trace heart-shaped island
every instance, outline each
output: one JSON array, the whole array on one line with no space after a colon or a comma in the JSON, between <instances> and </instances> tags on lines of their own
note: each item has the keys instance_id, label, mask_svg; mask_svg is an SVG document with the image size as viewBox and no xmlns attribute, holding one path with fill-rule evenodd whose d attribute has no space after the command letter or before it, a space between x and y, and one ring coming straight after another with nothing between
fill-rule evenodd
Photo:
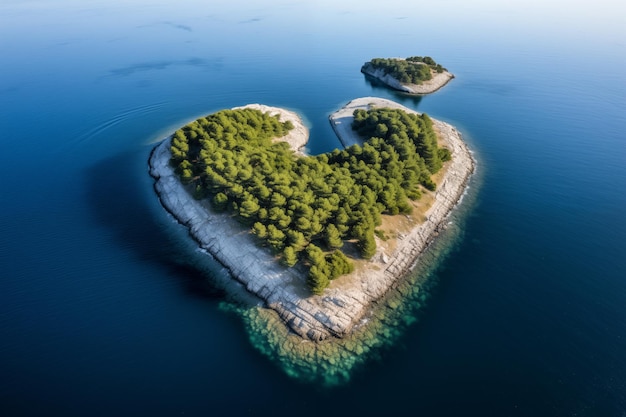
<instances>
[{"instance_id":1,"label":"heart-shaped island","mask_svg":"<svg viewBox=\"0 0 626 417\"><path fill-rule=\"evenodd\" d=\"M200 246L226 267L234 278L276 312L291 330L305 339L316 341L347 335L360 322L373 302L379 299L409 271L444 224L446 218L461 197L474 168L474 161L459 132L449 124L433 119L386 99L366 97L353 100L330 116L330 122L345 148L317 156L307 156L302 152L308 140L308 131L297 114L283 109L255 104L219 112L199 119L180 129L156 146L150 157L150 173L156 179L155 188L163 205L190 233Z\"/></svg>"}]
</instances>

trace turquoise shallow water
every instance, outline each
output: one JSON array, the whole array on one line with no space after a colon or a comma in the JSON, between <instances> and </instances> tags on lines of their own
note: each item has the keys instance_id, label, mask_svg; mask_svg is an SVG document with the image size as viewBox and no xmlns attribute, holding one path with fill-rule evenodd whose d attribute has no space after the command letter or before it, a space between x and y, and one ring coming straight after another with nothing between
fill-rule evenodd
<instances>
[{"instance_id":1,"label":"turquoise shallow water","mask_svg":"<svg viewBox=\"0 0 626 417\"><path fill-rule=\"evenodd\" d=\"M491 415L531 416L538 415L619 416L626 412L626 280L626 38L623 5L604 0L592 6L576 1L563 8L558 2L444 2L432 3L379 2L248 3L141 0L136 2L29 1L0 2L0 178L0 411L2 415L293 415ZM299 110L311 129L310 153L324 152L338 146L326 116L352 98L369 95L388 98L456 125L479 157L480 187L456 249L435 272L436 285L427 308L394 344L356 370L348 383L331 389L295 380L251 346L240 318L222 311L223 292L188 263L193 249L180 229L164 213L154 195L146 164L152 143L185 122L214 110L256 102ZM431 55L457 76L441 91L423 98L406 97L372 84L359 73L360 64L375 56Z\"/></svg>"}]
</instances>

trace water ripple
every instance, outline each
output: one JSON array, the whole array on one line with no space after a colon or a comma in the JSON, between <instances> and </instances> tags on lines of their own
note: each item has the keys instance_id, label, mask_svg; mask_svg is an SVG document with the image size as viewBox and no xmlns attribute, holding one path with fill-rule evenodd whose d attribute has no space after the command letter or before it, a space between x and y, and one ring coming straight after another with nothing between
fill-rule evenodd
<instances>
[{"instance_id":1,"label":"water ripple","mask_svg":"<svg viewBox=\"0 0 626 417\"><path fill-rule=\"evenodd\" d=\"M155 103L147 104L135 107L125 110L111 118L99 123L99 124L76 138L71 144L74 145L92 141L92 140L113 127L127 120L136 118L139 116L154 113L169 103L166 102Z\"/></svg>"}]
</instances>

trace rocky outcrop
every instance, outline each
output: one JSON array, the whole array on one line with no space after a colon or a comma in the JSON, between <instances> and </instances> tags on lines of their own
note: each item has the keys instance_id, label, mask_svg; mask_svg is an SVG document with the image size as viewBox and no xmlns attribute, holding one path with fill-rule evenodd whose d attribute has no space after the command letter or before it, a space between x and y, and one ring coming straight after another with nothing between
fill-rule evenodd
<instances>
[{"instance_id":1,"label":"rocky outcrop","mask_svg":"<svg viewBox=\"0 0 626 417\"><path fill-rule=\"evenodd\" d=\"M416 94L421 95L433 93L441 88L454 78L454 75L446 71L442 73L433 73L433 78L420 84L402 83L391 75L385 73L384 69L374 69L369 61L362 66L361 71L362 72L377 79L386 85L394 89L411 94Z\"/></svg>"},{"instance_id":2,"label":"rocky outcrop","mask_svg":"<svg viewBox=\"0 0 626 417\"><path fill-rule=\"evenodd\" d=\"M396 248L392 253L380 254L367 264L367 268L359 268L353 273L333 282L322 296L311 296L306 287L304 270L283 267L270 252L256 245L253 236L230 215L213 212L207 202L195 200L187 189L181 183L170 165L170 137L157 145L150 157L150 173L155 179L155 189L163 206L181 223L188 227L190 233L202 249L206 250L227 268L235 279L242 283L248 290L263 300L266 306L276 311L288 327L302 337L316 342L331 337L341 337L349 333L366 313L370 305L388 291L416 261L463 193L468 179L473 170L474 163L468 150L456 129L445 123L433 120L452 153L452 159L435 195L435 201L426 214L426 221L413 229L397 242ZM360 140L348 127L354 108L383 107L402 107L406 112L410 110L388 100L368 97L351 101L348 105L331 116L331 124L344 143ZM306 132L300 119L292 120L297 129Z\"/></svg>"}]
</instances>

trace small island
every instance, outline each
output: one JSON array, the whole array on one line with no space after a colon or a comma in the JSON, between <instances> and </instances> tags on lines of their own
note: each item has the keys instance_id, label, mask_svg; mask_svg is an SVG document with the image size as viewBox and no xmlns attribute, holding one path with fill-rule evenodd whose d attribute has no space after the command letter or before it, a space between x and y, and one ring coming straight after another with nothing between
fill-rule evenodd
<instances>
[{"instance_id":1,"label":"small island","mask_svg":"<svg viewBox=\"0 0 626 417\"><path fill-rule=\"evenodd\" d=\"M448 83L454 76L430 57L413 56L405 59L399 58L375 58L365 63L361 68L361 72L378 80L392 88L410 94L423 95L432 93L438 90Z\"/></svg>"},{"instance_id":2,"label":"small island","mask_svg":"<svg viewBox=\"0 0 626 417\"><path fill-rule=\"evenodd\" d=\"M433 238L462 194L473 167L473 161L458 132L450 126L387 100L369 97L352 101L331 116L331 124L346 148L317 156L306 156L301 152L309 134L297 114L281 109L258 105L222 111L197 120L179 130L156 147L150 157L151 174L156 180L155 188L164 207L180 222L186 225L194 239L228 269L233 277L277 313L291 330L305 339L316 341L347 335L367 312L370 304L378 299L411 268L419 254Z\"/></svg>"}]
</instances>

